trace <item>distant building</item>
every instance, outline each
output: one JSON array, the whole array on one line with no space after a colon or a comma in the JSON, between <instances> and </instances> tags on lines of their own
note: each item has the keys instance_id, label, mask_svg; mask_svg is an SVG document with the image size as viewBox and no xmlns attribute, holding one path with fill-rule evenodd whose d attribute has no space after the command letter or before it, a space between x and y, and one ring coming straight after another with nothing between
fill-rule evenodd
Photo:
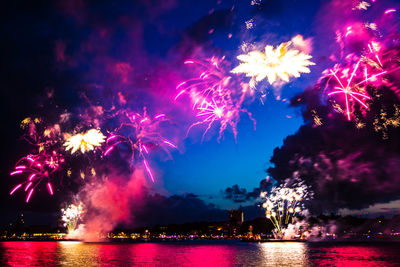
<instances>
[{"instance_id":1,"label":"distant building","mask_svg":"<svg viewBox=\"0 0 400 267\"><path fill-rule=\"evenodd\" d=\"M242 210L230 210L228 214L228 224L227 222L228 230L228 235L233 237L238 235L240 228L244 221L244 214Z\"/></svg>"}]
</instances>

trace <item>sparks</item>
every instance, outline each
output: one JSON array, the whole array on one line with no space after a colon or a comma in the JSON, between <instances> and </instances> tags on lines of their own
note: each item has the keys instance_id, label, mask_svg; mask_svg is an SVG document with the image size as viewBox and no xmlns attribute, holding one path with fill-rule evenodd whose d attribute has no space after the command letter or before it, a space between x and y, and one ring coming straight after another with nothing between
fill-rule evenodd
<instances>
[{"instance_id":1,"label":"sparks","mask_svg":"<svg viewBox=\"0 0 400 267\"><path fill-rule=\"evenodd\" d=\"M16 170L21 169L26 169L26 166L16 166L15 168Z\"/></svg>"},{"instance_id":2,"label":"sparks","mask_svg":"<svg viewBox=\"0 0 400 267\"><path fill-rule=\"evenodd\" d=\"M143 150L147 155L149 152L146 146L144 145L141 146ZM165 144L165 141L164 142Z\"/></svg>"},{"instance_id":3,"label":"sparks","mask_svg":"<svg viewBox=\"0 0 400 267\"><path fill-rule=\"evenodd\" d=\"M169 141L167 140L165 140L162 142L173 148L177 148L178 147ZM146 152L147 150L144 145L143 148ZM147 151L146 153L148 153Z\"/></svg>"},{"instance_id":4,"label":"sparks","mask_svg":"<svg viewBox=\"0 0 400 267\"><path fill-rule=\"evenodd\" d=\"M34 190L35 189L30 189L29 194L28 194L26 199L26 203L28 203L31 197Z\"/></svg>"},{"instance_id":5,"label":"sparks","mask_svg":"<svg viewBox=\"0 0 400 267\"><path fill-rule=\"evenodd\" d=\"M53 195L53 190L51 184L52 183L47 183L47 187L50 195Z\"/></svg>"},{"instance_id":6,"label":"sparks","mask_svg":"<svg viewBox=\"0 0 400 267\"><path fill-rule=\"evenodd\" d=\"M396 12L396 9L389 9L385 11L384 14L388 14L391 13Z\"/></svg>"},{"instance_id":7,"label":"sparks","mask_svg":"<svg viewBox=\"0 0 400 267\"><path fill-rule=\"evenodd\" d=\"M107 138L106 142L108 142L118 137L115 135L111 135L111 136Z\"/></svg>"},{"instance_id":8,"label":"sparks","mask_svg":"<svg viewBox=\"0 0 400 267\"><path fill-rule=\"evenodd\" d=\"M143 163L148 174L151 179L152 182L154 182L154 180L152 172L146 160L144 158Z\"/></svg>"},{"instance_id":9,"label":"sparks","mask_svg":"<svg viewBox=\"0 0 400 267\"><path fill-rule=\"evenodd\" d=\"M14 187L10 193L10 195L11 195L22 186L22 184L18 184L18 185Z\"/></svg>"},{"instance_id":10,"label":"sparks","mask_svg":"<svg viewBox=\"0 0 400 267\"><path fill-rule=\"evenodd\" d=\"M29 182L26 186L24 190L25 192L29 189L32 184L32 182Z\"/></svg>"},{"instance_id":11,"label":"sparks","mask_svg":"<svg viewBox=\"0 0 400 267\"><path fill-rule=\"evenodd\" d=\"M166 116L165 114L158 114L160 115L156 115L154 118L154 119L158 119Z\"/></svg>"},{"instance_id":12,"label":"sparks","mask_svg":"<svg viewBox=\"0 0 400 267\"><path fill-rule=\"evenodd\" d=\"M106 150L104 154L104 156L107 156L114 148L114 146L111 146L107 149Z\"/></svg>"}]
</instances>

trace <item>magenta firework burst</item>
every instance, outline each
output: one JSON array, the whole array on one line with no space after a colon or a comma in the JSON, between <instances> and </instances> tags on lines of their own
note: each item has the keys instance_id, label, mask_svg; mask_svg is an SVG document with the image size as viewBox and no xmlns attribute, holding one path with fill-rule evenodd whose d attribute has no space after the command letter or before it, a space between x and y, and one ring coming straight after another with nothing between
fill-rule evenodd
<instances>
[{"instance_id":1,"label":"magenta firework burst","mask_svg":"<svg viewBox=\"0 0 400 267\"><path fill-rule=\"evenodd\" d=\"M211 57L213 58L204 61L196 60L186 60L185 64L193 66L194 70L199 72L198 77L180 83L177 87L179 91L175 98L176 101L181 95L186 94L190 97L192 104L192 108L200 120L194 123L189 127L188 132L196 125L207 125L203 135L203 139L205 135L211 128L214 122L219 122L219 141L227 127L231 126L235 139L237 136L237 124L240 118L240 113L246 113L253 122L255 127L255 120L252 118L251 113L242 107L245 98L250 92L248 85L237 80L237 77L233 76L227 68L227 62L222 58Z\"/></svg>"},{"instance_id":2,"label":"magenta firework burst","mask_svg":"<svg viewBox=\"0 0 400 267\"><path fill-rule=\"evenodd\" d=\"M47 190L51 196L54 192L51 180L54 173L59 170L60 166L64 163L64 157L60 154L55 151L50 152L52 153L47 153L43 152L39 154L33 155L29 155L22 158L18 161L14 169L10 174L11 176L18 175L24 175L27 179L23 182L18 184L11 190L10 195L14 194L18 189L23 188L25 192L27 192L26 202L30 202L29 201L32 195L37 186L42 182L46 183Z\"/></svg>"},{"instance_id":3,"label":"magenta firework burst","mask_svg":"<svg viewBox=\"0 0 400 267\"><path fill-rule=\"evenodd\" d=\"M177 149L177 146L169 140L163 137L160 131L160 124L162 121L166 121L166 114L160 114L150 117L145 109L144 113L142 114L131 112L124 110L117 112L117 115L122 115L122 123L115 129L109 135L106 140L106 148L103 156L109 155L118 145L126 144L130 148L131 154L131 163L141 161L150 179L154 182L154 178L153 173L149 165L147 158L151 151L161 148L163 150L170 156L169 148Z\"/></svg>"},{"instance_id":4,"label":"magenta firework burst","mask_svg":"<svg viewBox=\"0 0 400 267\"><path fill-rule=\"evenodd\" d=\"M331 69L324 71L325 77L329 77L326 84L329 89L328 96L336 99L340 103L344 106L344 112L349 122L354 115L354 112L361 109L368 110L368 101L372 100L373 96L368 88L368 87L377 88L384 83L384 79L385 75L395 71L399 68L386 67L382 58L384 58L380 53L379 44L376 42L369 42L365 54L364 52L361 57L354 54L349 54L346 58L347 63L342 65L340 64L336 64L333 69Z\"/></svg>"}]
</instances>

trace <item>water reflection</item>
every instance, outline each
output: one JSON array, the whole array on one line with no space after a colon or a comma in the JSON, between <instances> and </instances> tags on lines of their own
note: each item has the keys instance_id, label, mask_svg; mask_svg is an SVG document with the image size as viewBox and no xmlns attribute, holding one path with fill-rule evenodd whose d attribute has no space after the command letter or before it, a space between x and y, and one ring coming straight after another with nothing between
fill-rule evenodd
<instances>
[{"instance_id":1,"label":"water reflection","mask_svg":"<svg viewBox=\"0 0 400 267\"><path fill-rule=\"evenodd\" d=\"M263 257L263 265L280 266L308 266L307 253L307 247L305 243L299 242L268 242L260 244L261 250Z\"/></svg>"},{"instance_id":2,"label":"water reflection","mask_svg":"<svg viewBox=\"0 0 400 267\"><path fill-rule=\"evenodd\" d=\"M351 266L355 267L382 266L400 266L400 245L397 243L379 243L377 244L360 244L354 245L346 244L336 245L328 244L328 247L318 244L310 245L309 251L310 259L315 265L326 266Z\"/></svg>"},{"instance_id":3,"label":"water reflection","mask_svg":"<svg viewBox=\"0 0 400 267\"><path fill-rule=\"evenodd\" d=\"M56 264L57 246L58 246L56 242L2 242L0 251L1 255L1 260L0 265L4 266L53 266Z\"/></svg>"},{"instance_id":4,"label":"water reflection","mask_svg":"<svg viewBox=\"0 0 400 267\"><path fill-rule=\"evenodd\" d=\"M107 243L99 244L59 242L58 260L59 264L64 265L96 266L101 265L153 265L174 266L179 265L202 266L218 265L223 266L232 266L231 262L235 257L235 251L231 245L196 244L186 243L162 244L156 243L123 244Z\"/></svg>"},{"instance_id":5,"label":"water reflection","mask_svg":"<svg viewBox=\"0 0 400 267\"><path fill-rule=\"evenodd\" d=\"M0 242L0 266L130 266L134 265L147 266L216 266L220 267L225 266L378 266L400 266L400 244L396 243L386 244L312 244L296 242L284 242L250 243L225 241L217 242L193 242L149 243L122 244L110 243L55 242Z\"/></svg>"},{"instance_id":6,"label":"water reflection","mask_svg":"<svg viewBox=\"0 0 400 267\"><path fill-rule=\"evenodd\" d=\"M99 265L101 261L100 262L99 256L101 255L100 251L101 245L99 244L94 244L79 242L73 242L66 241L58 243L57 260L58 264L66 266L94 266Z\"/></svg>"}]
</instances>

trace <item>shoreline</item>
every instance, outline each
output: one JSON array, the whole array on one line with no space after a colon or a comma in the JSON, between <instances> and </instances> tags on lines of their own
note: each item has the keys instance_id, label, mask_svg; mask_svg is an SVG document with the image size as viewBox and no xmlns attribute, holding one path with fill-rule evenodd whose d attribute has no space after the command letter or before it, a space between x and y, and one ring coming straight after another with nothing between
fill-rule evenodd
<instances>
[{"instance_id":1,"label":"shoreline","mask_svg":"<svg viewBox=\"0 0 400 267\"><path fill-rule=\"evenodd\" d=\"M338 240L278 240L274 239L268 240L257 240L252 241L233 239L223 239L215 240L211 239L185 240L101 240L92 242L75 239L62 239L56 240L52 239L44 240L35 239L29 240L14 239L12 240L0 240L0 243L13 242L60 242L66 243L71 242L91 244L133 244L156 243L163 243L167 244L178 243L232 243L241 244L246 243L250 244L259 243L302 243L314 245L323 244L363 244L396 243L400 244L400 240L381 240L377 239L371 240L342 240L344 239Z\"/></svg>"}]
</instances>

